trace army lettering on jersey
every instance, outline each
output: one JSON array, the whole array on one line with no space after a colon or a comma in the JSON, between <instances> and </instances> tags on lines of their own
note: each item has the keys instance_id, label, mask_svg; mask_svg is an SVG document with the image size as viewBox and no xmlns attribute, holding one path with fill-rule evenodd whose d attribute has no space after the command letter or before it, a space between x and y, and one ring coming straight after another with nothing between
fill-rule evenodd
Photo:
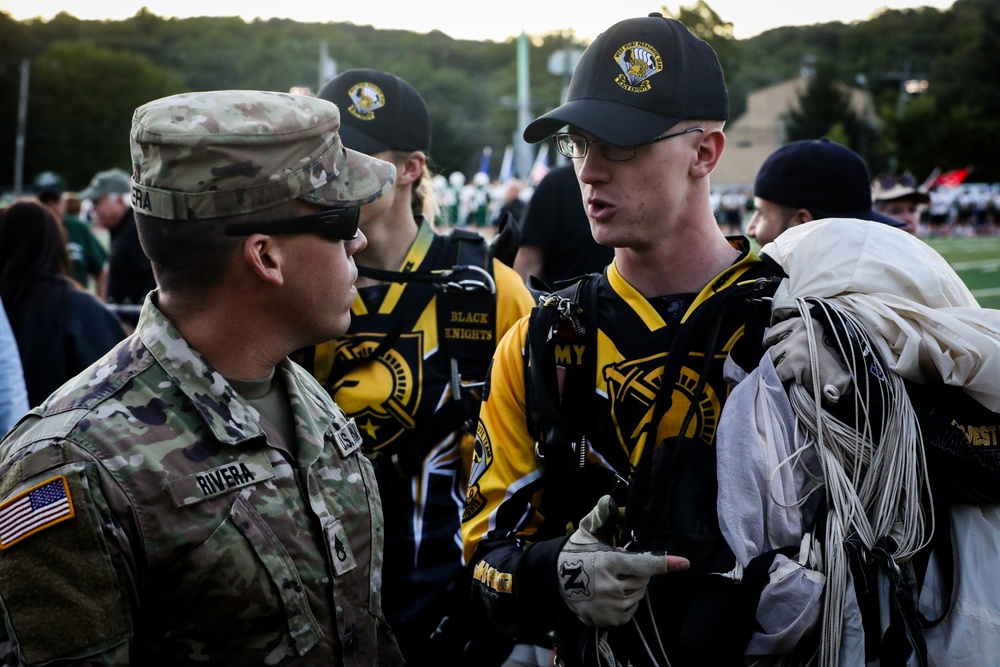
<instances>
[{"instance_id":1,"label":"army lettering on jersey","mask_svg":"<svg viewBox=\"0 0 1000 667\"><path fill-rule=\"evenodd\" d=\"M176 507L182 507L215 497L274 477L273 467L262 452L236 461L175 480L167 483L167 491Z\"/></svg>"}]
</instances>

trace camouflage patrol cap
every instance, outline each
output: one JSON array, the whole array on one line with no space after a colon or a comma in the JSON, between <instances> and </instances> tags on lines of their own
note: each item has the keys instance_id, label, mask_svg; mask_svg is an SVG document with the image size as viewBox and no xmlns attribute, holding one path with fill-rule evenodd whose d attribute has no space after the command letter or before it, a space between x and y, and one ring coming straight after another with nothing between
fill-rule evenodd
<instances>
[{"instance_id":1,"label":"camouflage patrol cap","mask_svg":"<svg viewBox=\"0 0 1000 667\"><path fill-rule=\"evenodd\" d=\"M155 100L135 109L130 137L133 168L132 185L132 208L152 217L176 220L210 219L257 212L297 199L329 207L360 206L382 197L396 177L394 165L345 148L339 138L340 116L338 108L328 101L312 97L277 92L228 90L180 94Z\"/></svg>"}]
</instances>

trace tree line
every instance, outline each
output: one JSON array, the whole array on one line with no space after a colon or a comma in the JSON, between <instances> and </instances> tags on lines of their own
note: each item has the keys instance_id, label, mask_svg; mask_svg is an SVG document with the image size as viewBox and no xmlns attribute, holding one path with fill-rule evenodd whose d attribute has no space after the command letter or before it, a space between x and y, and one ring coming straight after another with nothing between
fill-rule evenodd
<instances>
[{"instance_id":1,"label":"tree line","mask_svg":"<svg viewBox=\"0 0 1000 667\"><path fill-rule=\"evenodd\" d=\"M128 134L133 110L150 99L179 92L232 88L288 91L294 87L318 88L321 50L325 46L340 71L363 66L390 71L411 82L427 100L433 122L432 167L442 173L477 171L484 146L493 148L493 175L498 171L503 148L512 143L517 124L516 39L499 42L454 39L437 30L427 34L332 22L323 23L208 17L168 20L144 9L124 21L84 21L63 12L50 20L17 21L0 11L0 191L10 190L14 179L21 63L30 63L24 150L24 184L42 170L58 170L73 188L82 188L96 171L114 167L129 168ZM864 21L778 28L741 41L733 37L732 25L701 0L672 14L713 45L720 57L731 91L732 120L744 110L748 92L798 75L804 61L809 58L820 74L801 102L798 118L788 118L790 135L834 135L863 153L874 170L909 170L920 178L936 168L974 167L972 180L999 181L1000 173L1000 0L957 0L950 9L886 10ZM548 58L557 50L586 47L567 25L567 30L530 37L529 58L532 114L541 114L558 104L565 81L547 71ZM864 86L873 94L882 122L876 127L865 127L821 85ZM926 89L906 92L906 81L927 81Z\"/></svg>"}]
</instances>

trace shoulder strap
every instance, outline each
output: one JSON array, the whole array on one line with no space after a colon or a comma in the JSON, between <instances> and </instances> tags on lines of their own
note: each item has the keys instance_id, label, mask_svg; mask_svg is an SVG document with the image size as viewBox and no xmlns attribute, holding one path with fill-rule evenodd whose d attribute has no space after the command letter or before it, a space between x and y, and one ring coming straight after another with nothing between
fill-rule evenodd
<instances>
[{"instance_id":1,"label":"shoulder strap","mask_svg":"<svg viewBox=\"0 0 1000 667\"><path fill-rule=\"evenodd\" d=\"M772 277L761 277L739 282L711 295L691 313L669 344L659 389L654 401L651 419L646 424L648 445L643 452L634 474L634 482L630 485L626 516L628 525L636 530L638 535L654 534L656 526L661 525L671 510L670 498L674 493L673 483L654 485L653 480L677 480L669 472L679 464L679 452L683 451L681 447L669 448L672 454L668 456L668 448L657 447L656 430L662 418L672 406L672 396L687 357L686 350L693 350L698 346L703 352L703 364L698 373L698 381L691 393L690 406L680 425L678 438L680 442L686 440L688 427L695 414L710 371L723 317L732 310L748 303L770 298L780 281Z\"/></svg>"},{"instance_id":2,"label":"shoulder strap","mask_svg":"<svg viewBox=\"0 0 1000 667\"><path fill-rule=\"evenodd\" d=\"M418 446L398 450L387 457L371 456L381 483L388 484L407 479L418 472L427 452L451 432L473 433L478 416L480 398L476 390L481 386L496 345L496 285L493 275L493 263L487 242L480 234L457 228L446 237L438 237L441 249L435 265L443 268L403 273L365 270L362 275L398 282L418 281L433 285L437 303L436 309L439 347L450 365L450 382L453 399L440 408L411 438ZM371 359L384 352L400 333L394 324L395 337L387 335L377 351L365 359Z\"/></svg>"},{"instance_id":3,"label":"shoulder strap","mask_svg":"<svg viewBox=\"0 0 1000 667\"><path fill-rule=\"evenodd\" d=\"M445 279L438 283L438 321L439 343L448 356L463 364L463 372L482 378L496 346L496 284L494 279L493 262L488 243L480 234L468 230L456 229L446 238L445 261L453 263Z\"/></svg>"},{"instance_id":4,"label":"shoulder strap","mask_svg":"<svg viewBox=\"0 0 1000 667\"><path fill-rule=\"evenodd\" d=\"M586 449L584 419L570 427L565 415L570 412L577 415L588 415L587 398L593 396L593 379L596 367L597 297L600 274L590 274L582 277L575 283L543 296L530 315L526 342L525 379L526 412L529 432L536 437L536 455L543 461L548 484L556 488L558 493L571 493L579 486L573 484L575 472L583 468ZM557 346L573 355L583 346L579 364L567 363L571 359L560 359Z\"/></svg>"}]
</instances>

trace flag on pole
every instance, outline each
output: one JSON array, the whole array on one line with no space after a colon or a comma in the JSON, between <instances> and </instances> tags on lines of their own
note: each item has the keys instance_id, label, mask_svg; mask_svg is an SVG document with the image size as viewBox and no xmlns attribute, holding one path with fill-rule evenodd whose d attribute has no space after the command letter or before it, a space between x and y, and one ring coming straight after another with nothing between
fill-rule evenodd
<instances>
[{"instance_id":1,"label":"flag on pole","mask_svg":"<svg viewBox=\"0 0 1000 667\"><path fill-rule=\"evenodd\" d=\"M957 169L946 172L937 177L934 182L934 185L939 185L947 187L956 187L962 183L968 176L972 172L970 167Z\"/></svg>"},{"instance_id":2,"label":"flag on pole","mask_svg":"<svg viewBox=\"0 0 1000 667\"><path fill-rule=\"evenodd\" d=\"M508 145L505 149L499 173L498 182L502 184L507 182L514 177L513 153L514 154L513 146Z\"/></svg>"},{"instance_id":3,"label":"flag on pole","mask_svg":"<svg viewBox=\"0 0 1000 667\"><path fill-rule=\"evenodd\" d=\"M941 171L940 167L935 167L932 171L927 177L918 189L922 192L927 192L931 187L935 185L937 178L941 175Z\"/></svg>"},{"instance_id":4,"label":"flag on pole","mask_svg":"<svg viewBox=\"0 0 1000 667\"><path fill-rule=\"evenodd\" d=\"M491 147L485 146L482 152L480 165L479 169L479 173L484 173L488 175L489 173L490 162L492 151Z\"/></svg>"},{"instance_id":5,"label":"flag on pole","mask_svg":"<svg viewBox=\"0 0 1000 667\"><path fill-rule=\"evenodd\" d=\"M534 163L529 174L529 179L531 183L537 185L549 171L548 146L546 142L542 142L539 146Z\"/></svg>"}]
</instances>

